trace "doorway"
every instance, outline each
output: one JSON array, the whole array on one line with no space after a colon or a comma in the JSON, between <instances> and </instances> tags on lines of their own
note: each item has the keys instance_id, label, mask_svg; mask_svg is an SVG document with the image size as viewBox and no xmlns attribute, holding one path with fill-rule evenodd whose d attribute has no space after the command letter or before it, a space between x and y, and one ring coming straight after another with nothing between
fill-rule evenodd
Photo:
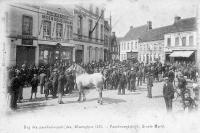
<instances>
[{"instance_id":1,"label":"doorway","mask_svg":"<svg viewBox=\"0 0 200 133\"><path fill-rule=\"evenodd\" d=\"M17 63L20 67L22 64L31 65L35 65L35 47L29 46L31 47L27 46L17 46L16 53L16 65Z\"/></svg>"}]
</instances>

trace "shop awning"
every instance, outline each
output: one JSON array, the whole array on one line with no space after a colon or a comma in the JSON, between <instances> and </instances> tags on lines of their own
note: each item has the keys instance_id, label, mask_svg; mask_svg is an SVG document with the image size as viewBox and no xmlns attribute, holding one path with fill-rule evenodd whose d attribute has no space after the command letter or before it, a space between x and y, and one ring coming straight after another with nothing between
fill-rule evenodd
<instances>
[{"instance_id":1,"label":"shop awning","mask_svg":"<svg viewBox=\"0 0 200 133\"><path fill-rule=\"evenodd\" d=\"M170 54L170 57L190 57L194 51L172 51L174 52Z\"/></svg>"}]
</instances>

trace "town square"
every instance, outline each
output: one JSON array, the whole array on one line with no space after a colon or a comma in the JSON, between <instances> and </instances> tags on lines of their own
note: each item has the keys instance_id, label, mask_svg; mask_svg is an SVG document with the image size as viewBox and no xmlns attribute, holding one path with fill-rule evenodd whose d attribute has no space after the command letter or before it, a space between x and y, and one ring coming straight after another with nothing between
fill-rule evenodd
<instances>
[{"instance_id":1,"label":"town square","mask_svg":"<svg viewBox=\"0 0 200 133\"><path fill-rule=\"evenodd\" d=\"M15 124L19 131L30 131L54 132L54 130L71 131L78 131L79 129L83 132L99 130L99 132L108 130L120 132L125 130L132 132L171 132L173 128L181 132L187 132L192 128L197 132L199 131L198 124L199 111L200 71L200 8L198 0L192 0L192 2L177 0L175 2L152 0L148 3L144 0L105 0L101 2L87 1L79 1L73 2L69 0L65 2L5 2L1 14L1 33L2 37L1 42L1 55L2 99L1 105L7 119L11 124L8 126L9 132L14 131L10 126ZM13 118L21 121L22 126L17 126L18 122L13 120ZM179 129L180 125L185 127ZM189 126L185 126L188 122Z\"/></svg>"}]
</instances>

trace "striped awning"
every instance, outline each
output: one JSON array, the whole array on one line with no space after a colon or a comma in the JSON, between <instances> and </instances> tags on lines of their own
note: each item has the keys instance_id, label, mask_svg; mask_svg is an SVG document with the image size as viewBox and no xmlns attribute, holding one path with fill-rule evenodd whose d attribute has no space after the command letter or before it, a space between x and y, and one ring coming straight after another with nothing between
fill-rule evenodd
<instances>
[{"instance_id":1,"label":"striped awning","mask_svg":"<svg viewBox=\"0 0 200 133\"><path fill-rule=\"evenodd\" d=\"M190 57L194 51L172 51L174 52L170 54L170 57Z\"/></svg>"}]
</instances>

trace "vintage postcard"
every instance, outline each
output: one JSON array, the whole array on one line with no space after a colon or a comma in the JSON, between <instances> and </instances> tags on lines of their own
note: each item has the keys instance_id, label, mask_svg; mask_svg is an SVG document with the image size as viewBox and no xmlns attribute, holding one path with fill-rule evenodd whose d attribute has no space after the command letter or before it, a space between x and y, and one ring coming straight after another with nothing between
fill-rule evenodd
<instances>
[{"instance_id":1,"label":"vintage postcard","mask_svg":"<svg viewBox=\"0 0 200 133\"><path fill-rule=\"evenodd\" d=\"M103 0L99 1L93 0L36 0L32 1L19 0L11 1L1 1L0 22L0 71L1 77L0 88L0 133L31 133L35 132L40 133L53 133L58 132L69 133L94 133L98 132L119 133L125 132L132 133L185 133L192 132L196 133L200 132L200 110L199 106L200 80L200 4L199 0Z\"/></svg>"}]
</instances>

